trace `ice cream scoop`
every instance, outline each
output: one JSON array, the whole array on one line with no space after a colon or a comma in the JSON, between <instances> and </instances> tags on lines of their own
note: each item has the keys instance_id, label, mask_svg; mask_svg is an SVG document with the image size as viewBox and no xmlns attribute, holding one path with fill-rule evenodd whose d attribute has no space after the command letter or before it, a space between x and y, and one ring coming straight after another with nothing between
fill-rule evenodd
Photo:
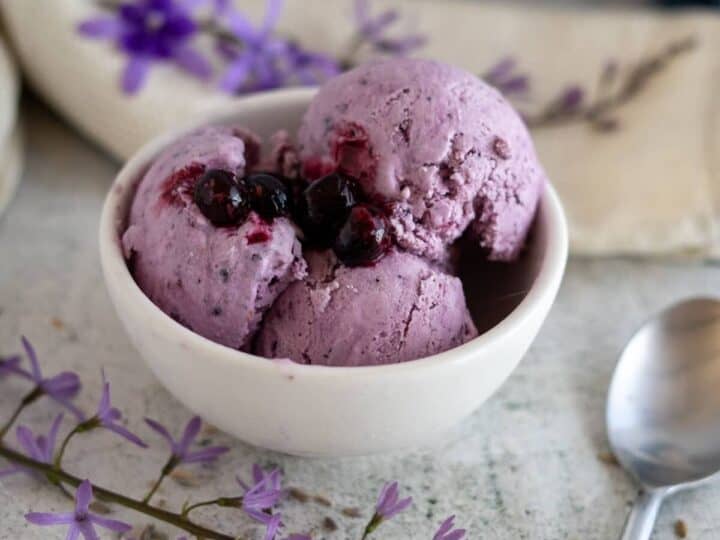
<instances>
[{"instance_id":1,"label":"ice cream scoop","mask_svg":"<svg viewBox=\"0 0 720 540\"><path fill-rule=\"evenodd\" d=\"M476 336L477 332L466 307L462 284L459 279L444 272L421 258L407 253L392 251L373 266L349 267L341 264L330 250L307 253L309 274L306 279L292 284L277 300L266 316L256 342L255 353L265 357L288 358L299 363L338 366L378 365L402 362L435 354L457 346Z\"/></svg>"},{"instance_id":2,"label":"ice cream scoop","mask_svg":"<svg viewBox=\"0 0 720 540\"><path fill-rule=\"evenodd\" d=\"M237 211L224 221L200 203L211 204L219 192L218 181L227 178L242 177L248 168L259 160L257 140L245 131L229 127L209 127L197 130L179 140L160 154L141 179L131 207L127 229L122 238L124 251L136 281L148 297L167 314L204 337L234 348L246 349L265 312L288 285L305 275L305 264L293 225L287 218L263 219L254 210ZM215 189L204 199L196 200L196 185L209 171L215 171Z\"/></svg>"},{"instance_id":3,"label":"ice cream scoop","mask_svg":"<svg viewBox=\"0 0 720 540\"><path fill-rule=\"evenodd\" d=\"M395 59L365 64L327 82L313 99L303 119L298 136L304 171L308 176L317 176L337 168L356 178L367 196L387 209L396 242L403 249L433 260L446 258L446 248L468 229L493 260L513 260L522 248L546 179L523 121L501 94L475 76L458 68L437 62L417 59Z\"/></svg>"}]
</instances>

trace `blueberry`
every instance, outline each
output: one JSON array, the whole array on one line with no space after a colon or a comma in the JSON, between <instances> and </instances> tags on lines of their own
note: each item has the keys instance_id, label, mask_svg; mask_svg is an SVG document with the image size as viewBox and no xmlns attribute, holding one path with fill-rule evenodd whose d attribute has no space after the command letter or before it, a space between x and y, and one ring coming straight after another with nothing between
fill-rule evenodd
<instances>
[{"instance_id":1,"label":"blueberry","mask_svg":"<svg viewBox=\"0 0 720 540\"><path fill-rule=\"evenodd\" d=\"M331 247L339 230L347 219L351 209L358 202L357 187L353 179L339 172L334 172L311 183L301 195L299 203L299 214L298 219L305 233L308 242L319 247Z\"/></svg>"},{"instance_id":2,"label":"blueberry","mask_svg":"<svg viewBox=\"0 0 720 540\"><path fill-rule=\"evenodd\" d=\"M338 234L333 247L335 253L339 260L348 266L366 266L374 264L382 258L391 246L388 221L378 208L363 204L358 204L352 208L347 219Z\"/></svg>"},{"instance_id":3,"label":"blueberry","mask_svg":"<svg viewBox=\"0 0 720 540\"><path fill-rule=\"evenodd\" d=\"M220 169L210 169L203 174L195 185L194 196L195 203L206 218L213 224L217 226L227 226L236 224L247 217L250 208L247 194L244 188L238 183L234 174L228 171Z\"/></svg>"},{"instance_id":4,"label":"blueberry","mask_svg":"<svg viewBox=\"0 0 720 540\"><path fill-rule=\"evenodd\" d=\"M268 173L256 173L247 176L244 180L250 199L250 205L252 209L265 219L270 221L276 217L287 216L290 212L290 203L291 201L288 188L280 178Z\"/></svg>"}]
</instances>

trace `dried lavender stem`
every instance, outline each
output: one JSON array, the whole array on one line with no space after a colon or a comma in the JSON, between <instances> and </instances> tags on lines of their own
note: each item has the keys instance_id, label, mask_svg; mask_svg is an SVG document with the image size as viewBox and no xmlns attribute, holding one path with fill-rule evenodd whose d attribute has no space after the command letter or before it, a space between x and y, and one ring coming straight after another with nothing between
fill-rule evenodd
<instances>
[{"instance_id":1,"label":"dried lavender stem","mask_svg":"<svg viewBox=\"0 0 720 540\"><path fill-rule=\"evenodd\" d=\"M210 540L238 540L237 537L227 535L223 533L209 529L190 521L184 516L158 508L146 503L98 486L93 484L93 491L97 497L108 502L111 502L167 523L198 537ZM0 455L11 462L26 468L42 473L45 477L54 478L59 481L75 487L79 486L83 480L59 468L31 459L0 444Z\"/></svg>"},{"instance_id":2,"label":"dried lavender stem","mask_svg":"<svg viewBox=\"0 0 720 540\"><path fill-rule=\"evenodd\" d=\"M142 501L144 503L148 503L157 491L164 480L174 469L178 463L177 458L172 454L164 466L159 476L148 492L145 496Z\"/></svg>"},{"instance_id":3,"label":"dried lavender stem","mask_svg":"<svg viewBox=\"0 0 720 540\"><path fill-rule=\"evenodd\" d=\"M232 507L239 507L242 503L243 497L221 497L206 501L195 503L184 508L181 514L183 517L187 517L189 513L198 508L209 506Z\"/></svg>"},{"instance_id":4,"label":"dried lavender stem","mask_svg":"<svg viewBox=\"0 0 720 540\"><path fill-rule=\"evenodd\" d=\"M56 469L60 469L65 452L68 445L70 441L76 434L80 432L80 426L83 424L78 424L72 429L64 439L60 447L55 456L53 464Z\"/></svg>"}]
</instances>

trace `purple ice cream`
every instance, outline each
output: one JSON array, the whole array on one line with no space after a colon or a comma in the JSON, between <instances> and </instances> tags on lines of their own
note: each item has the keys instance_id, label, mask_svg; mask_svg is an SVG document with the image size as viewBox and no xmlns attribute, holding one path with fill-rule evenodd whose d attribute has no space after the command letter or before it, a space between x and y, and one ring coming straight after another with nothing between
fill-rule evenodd
<instances>
[{"instance_id":1,"label":"purple ice cream","mask_svg":"<svg viewBox=\"0 0 720 540\"><path fill-rule=\"evenodd\" d=\"M470 73L442 63L416 59L397 59L366 64L331 80L321 88L305 115L298 137L306 174L314 177L337 167L356 178L364 191L387 209L395 241L403 249L431 260L445 260L448 246L468 230L493 260L512 260L519 254L534 216L541 191L546 179L523 121L501 94Z\"/></svg>"},{"instance_id":2,"label":"purple ice cream","mask_svg":"<svg viewBox=\"0 0 720 540\"><path fill-rule=\"evenodd\" d=\"M228 127L209 127L197 131L176 142L159 156L141 180L130 211L128 227L121 241L136 281L148 297L166 313L182 324L209 339L234 348L247 349L265 313L279 295L293 282L304 277L306 266L293 224L283 216L267 222L252 211L237 225L219 227L210 222L193 201L193 190L205 171L219 169L235 172L241 176L259 160L259 145L256 139L242 130Z\"/></svg>"},{"instance_id":3,"label":"purple ice cream","mask_svg":"<svg viewBox=\"0 0 720 540\"><path fill-rule=\"evenodd\" d=\"M460 345L478 334L466 308L462 285L459 279L444 272L417 256L393 250L373 267L348 267L339 263L331 251L308 252L309 276L304 280L293 283L277 300L268 313L257 337L255 352L261 356L291 359L299 363L338 366L376 365L403 362L438 353Z\"/></svg>"}]
</instances>

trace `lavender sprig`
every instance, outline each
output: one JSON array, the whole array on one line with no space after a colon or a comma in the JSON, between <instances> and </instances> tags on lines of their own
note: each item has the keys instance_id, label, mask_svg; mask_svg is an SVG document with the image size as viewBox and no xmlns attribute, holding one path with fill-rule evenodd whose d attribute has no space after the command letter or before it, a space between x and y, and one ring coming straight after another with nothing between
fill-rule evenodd
<instances>
[{"instance_id":1,"label":"lavender sprig","mask_svg":"<svg viewBox=\"0 0 720 540\"><path fill-rule=\"evenodd\" d=\"M387 32L400 18L400 13L392 8L372 16L369 0L355 0L354 8L355 22L357 29L357 35L355 39L355 50L364 44L368 44L377 53L404 56L424 46L427 40L426 36L417 33L396 37L389 36Z\"/></svg>"},{"instance_id":2,"label":"lavender sprig","mask_svg":"<svg viewBox=\"0 0 720 540\"><path fill-rule=\"evenodd\" d=\"M398 481L390 483L386 483L380 493L374 513L367 525L362 536L362 540L366 538L384 522L392 518L408 508L412 503L412 497L408 497L400 501L399 496Z\"/></svg>"},{"instance_id":3,"label":"lavender sprig","mask_svg":"<svg viewBox=\"0 0 720 540\"><path fill-rule=\"evenodd\" d=\"M690 36L670 43L658 53L643 59L622 72L617 62L611 61L605 65L598 79L597 90L593 99L589 99L586 91L577 85L572 85L564 89L537 113L523 115L530 128L541 128L574 123L586 123L594 130L600 132L609 132L618 128L620 124L617 115L618 109L639 96L656 76L669 67L671 63L682 55L689 53L697 47L698 43L695 37Z\"/></svg>"},{"instance_id":4,"label":"lavender sprig","mask_svg":"<svg viewBox=\"0 0 720 540\"><path fill-rule=\"evenodd\" d=\"M158 422L148 418L144 418L147 425L166 440L171 450L171 455L162 470L160 475L153 486L143 499L146 503L150 500L166 477L180 464L203 463L210 463L229 450L229 448L220 446L206 448L199 450L191 451L191 447L200 431L202 424L201 417L195 416L188 422L180 439L176 441L166 428Z\"/></svg>"},{"instance_id":5,"label":"lavender sprig","mask_svg":"<svg viewBox=\"0 0 720 540\"><path fill-rule=\"evenodd\" d=\"M0 476L21 472L36 475L61 489L64 493L73 498L65 486L76 488L74 511L65 513L29 513L26 517L30 523L45 526L61 525L68 527L67 538L97 539L97 527L120 533L128 532L130 526L122 522L104 518L89 511L94 492L103 501L114 503L177 527L193 536L215 540L238 540L239 537L208 528L190 520L189 514L193 509L213 504L221 507L240 508L248 515L265 526L264 540L275 540L283 526L281 514L273 510L282 495L281 474L278 469L267 471L254 464L252 471L252 484L237 479L244 493L236 497L225 497L185 507L180 514L151 505L148 500L138 500L91 483L67 472L53 456L56 441L63 417L62 413L56 417L47 435L37 435L25 425L17 428L18 441L25 453L11 449L0 440L0 455L11 463L10 468L1 471ZM149 426L167 440L171 448L171 457L159 481L179 463L204 463L212 461L228 449L221 447L193 450L192 446L201 428L200 418L193 418L188 424L179 440L175 440L164 427L152 420L146 419ZM385 484L380 495L373 515L365 530L364 539L382 523L406 509L411 503L411 498L399 499L397 482ZM94 427L103 427L128 438L124 430L115 431L119 417L111 403L110 386L103 373L103 392L95 415L79 425L92 423ZM459 540L464 531L455 529L451 519L443 523L436 534L436 540ZM2 368L9 366L14 374L20 363L14 357L0 364ZM287 536L283 540L311 540L309 535L295 533ZM35 366L34 380L45 380L39 374L39 367Z\"/></svg>"},{"instance_id":6,"label":"lavender sprig","mask_svg":"<svg viewBox=\"0 0 720 540\"><path fill-rule=\"evenodd\" d=\"M98 540L98 536L95 526L119 533L129 532L132 528L129 524L97 515L90 512L89 507L93 499L92 486L88 480L84 480L77 489L75 499L75 508L73 512L65 513L29 513L25 515L27 521L36 525L47 526L63 525L68 527L66 539L75 540L81 535L87 540Z\"/></svg>"}]
</instances>

